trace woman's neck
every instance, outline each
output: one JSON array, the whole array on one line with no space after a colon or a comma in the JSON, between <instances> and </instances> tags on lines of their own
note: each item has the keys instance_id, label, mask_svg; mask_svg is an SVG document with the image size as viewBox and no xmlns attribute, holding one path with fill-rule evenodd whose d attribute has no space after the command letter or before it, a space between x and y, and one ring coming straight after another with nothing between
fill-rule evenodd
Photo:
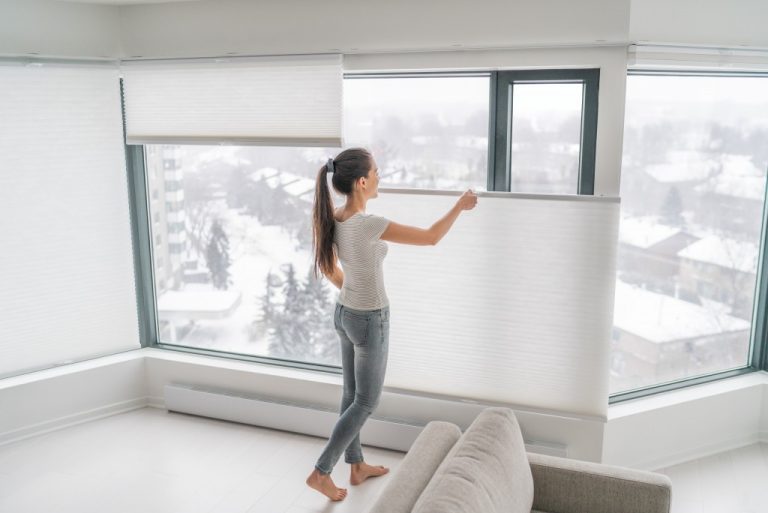
<instances>
[{"instance_id":1,"label":"woman's neck","mask_svg":"<svg viewBox=\"0 0 768 513\"><path fill-rule=\"evenodd\" d=\"M361 212L365 213L366 203L366 199L358 196L359 197L348 197L343 211L352 213Z\"/></svg>"}]
</instances>

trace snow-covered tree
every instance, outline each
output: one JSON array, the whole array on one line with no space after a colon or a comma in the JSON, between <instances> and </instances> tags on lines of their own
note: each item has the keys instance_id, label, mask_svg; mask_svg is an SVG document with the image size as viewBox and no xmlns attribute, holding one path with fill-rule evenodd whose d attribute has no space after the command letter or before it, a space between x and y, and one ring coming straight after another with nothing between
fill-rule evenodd
<instances>
[{"instance_id":1,"label":"snow-covered tree","mask_svg":"<svg viewBox=\"0 0 768 513\"><path fill-rule=\"evenodd\" d=\"M206 261L210 274L212 283L215 288L226 290L232 283L229 270L231 264L229 254L229 240L219 220L215 219L212 224L206 250Z\"/></svg>"}]
</instances>

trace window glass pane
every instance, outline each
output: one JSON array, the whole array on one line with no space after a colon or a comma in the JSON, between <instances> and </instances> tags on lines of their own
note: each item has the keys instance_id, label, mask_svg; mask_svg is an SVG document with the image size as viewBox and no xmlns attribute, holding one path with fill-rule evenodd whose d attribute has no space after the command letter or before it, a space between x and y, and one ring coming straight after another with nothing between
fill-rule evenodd
<instances>
[{"instance_id":1,"label":"window glass pane","mask_svg":"<svg viewBox=\"0 0 768 513\"><path fill-rule=\"evenodd\" d=\"M768 163L768 77L716 77L640 76L628 76L621 193L622 203L610 388L613 393L739 367L747 365Z\"/></svg>"},{"instance_id":2,"label":"window glass pane","mask_svg":"<svg viewBox=\"0 0 768 513\"><path fill-rule=\"evenodd\" d=\"M204 146L146 146L149 194L160 199L151 202L154 264L161 343L172 344L340 366L337 337L332 324L333 307L338 291L328 280L317 281L309 274L312 267L311 242L311 211L316 173L329 157L340 150L331 148L283 148ZM337 205L343 204L343 198L333 197Z\"/></svg>"},{"instance_id":3,"label":"window glass pane","mask_svg":"<svg viewBox=\"0 0 768 513\"><path fill-rule=\"evenodd\" d=\"M473 77L351 78L344 81L344 143L346 147L363 146L372 150L380 167L381 187L398 187L461 190L471 187L477 190L487 190L487 177L489 106L489 76Z\"/></svg>"},{"instance_id":4,"label":"window glass pane","mask_svg":"<svg viewBox=\"0 0 768 513\"><path fill-rule=\"evenodd\" d=\"M580 150L583 83L515 83L512 87L511 175L511 188L512 192L574 194L578 189L578 177Z\"/></svg>"}]
</instances>

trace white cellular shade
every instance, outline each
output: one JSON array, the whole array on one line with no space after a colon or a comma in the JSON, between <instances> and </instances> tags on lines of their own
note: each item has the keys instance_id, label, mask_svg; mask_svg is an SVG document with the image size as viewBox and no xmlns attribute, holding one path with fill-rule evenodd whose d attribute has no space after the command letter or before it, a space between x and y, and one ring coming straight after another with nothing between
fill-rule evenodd
<instances>
[{"instance_id":1,"label":"white cellular shade","mask_svg":"<svg viewBox=\"0 0 768 513\"><path fill-rule=\"evenodd\" d=\"M616 199L578 197L571 199L522 198L502 193L481 195L476 208L462 213L448 234L435 246L414 246L391 243L384 265L385 279L391 312L389 358L385 387L507 404L534 409L603 418L607 415L609 346L612 321L619 205ZM428 228L448 211L458 197L449 195L384 192L368 204L368 212L386 216L395 222Z\"/></svg>"},{"instance_id":2,"label":"white cellular shade","mask_svg":"<svg viewBox=\"0 0 768 513\"><path fill-rule=\"evenodd\" d=\"M341 145L342 123L342 71L340 55L316 55L180 61L129 62L122 65L124 85L127 140L129 144L172 143L205 144L219 143L332 147Z\"/></svg>"},{"instance_id":3,"label":"white cellular shade","mask_svg":"<svg viewBox=\"0 0 768 513\"><path fill-rule=\"evenodd\" d=\"M137 316L127 184L120 104L118 67L45 65L33 67L0 62L0 272L0 376L7 376L140 347Z\"/></svg>"}]
</instances>

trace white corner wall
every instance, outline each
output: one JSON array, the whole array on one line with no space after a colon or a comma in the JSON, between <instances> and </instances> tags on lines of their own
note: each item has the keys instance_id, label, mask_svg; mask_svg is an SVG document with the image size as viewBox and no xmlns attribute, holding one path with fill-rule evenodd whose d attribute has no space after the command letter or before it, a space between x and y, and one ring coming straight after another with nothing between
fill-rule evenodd
<instances>
[{"instance_id":1,"label":"white corner wall","mask_svg":"<svg viewBox=\"0 0 768 513\"><path fill-rule=\"evenodd\" d=\"M78 58L113 58L121 54L119 9L115 6L87 4L47 0L0 0L0 55L9 56L39 55L44 56Z\"/></svg>"},{"instance_id":2,"label":"white corner wall","mask_svg":"<svg viewBox=\"0 0 768 513\"><path fill-rule=\"evenodd\" d=\"M282 367L152 348L143 348L122 353L0 380L0 445L53 430L146 406L165 408L164 389L169 384L185 385L219 390L256 397L275 402L336 411L341 397L341 376ZM515 409L526 443L565 447L568 457L590 461L600 461L605 420L566 416ZM447 420L465 430L485 406L475 402L443 399L384 392L373 417L422 426L433 420ZM394 435L388 433L378 438L363 438L364 444L386 447ZM317 434L309 426L302 431L300 418L297 422L300 433ZM394 449L408 445L397 439Z\"/></svg>"},{"instance_id":3,"label":"white corner wall","mask_svg":"<svg viewBox=\"0 0 768 513\"><path fill-rule=\"evenodd\" d=\"M605 434L602 462L647 470L656 470L683 462L762 441L768 443L768 372L760 371L718 381L685 388L611 406Z\"/></svg>"},{"instance_id":4,"label":"white corner wall","mask_svg":"<svg viewBox=\"0 0 768 513\"><path fill-rule=\"evenodd\" d=\"M147 406L165 408L164 389L166 385L175 384L223 390L278 402L312 406L334 412L341 397L341 376L151 348L143 348L0 380L0 445L68 426ZM565 447L570 458L648 470L654 470L760 441L768 442L768 372L763 371L610 406L608 421L554 415L541 412L515 410L527 443ZM373 417L421 425L433 420L446 420L466 429L485 406L474 402L414 396L385 392ZM374 433L363 443L385 447L393 435L388 433L377 441Z\"/></svg>"},{"instance_id":5,"label":"white corner wall","mask_svg":"<svg viewBox=\"0 0 768 513\"><path fill-rule=\"evenodd\" d=\"M0 379L0 444L41 434L54 430L145 406L147 397L143 354L138 349L11 377Z\"/></svg>"}]
</instances>

